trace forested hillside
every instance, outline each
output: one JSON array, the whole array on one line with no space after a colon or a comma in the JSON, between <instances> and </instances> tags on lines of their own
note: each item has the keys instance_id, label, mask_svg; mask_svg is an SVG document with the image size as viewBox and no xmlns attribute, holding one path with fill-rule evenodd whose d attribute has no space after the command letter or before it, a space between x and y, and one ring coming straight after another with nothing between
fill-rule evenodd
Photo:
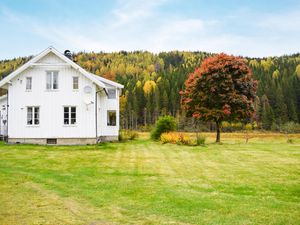
<instances>
[{"instance_id":1,"label":"forested hillside","mask_svg":"<svg viewBox=\"0 0 300 225\"><path fill-rule=\"evenodd\" d=\"M191 119L185 119L184 113L181 109L179 92L183 87L188 74L201 64L202 59L212 54L201 52L186 52L178 51L155 54L143 51L128 52L122 51L115 53L87 53L81 52L73 55L75 61L84 68L91 72L104 77L121 83L125 86L121 100L121 124L123 128L137 128L153 124L160 115L171 114L177 118L181 129L190 128L194 121ZM264 58L244 58L252 69L254 77L259 81L256 104L256 116L254 119L260 127L267 130L271 129L278 130L280 126L288 121L300 122L300 54L287 56ZM29 60L30 57L11 59L0 61L0 76L2 78Z\"/></svg>"}]
</instances>

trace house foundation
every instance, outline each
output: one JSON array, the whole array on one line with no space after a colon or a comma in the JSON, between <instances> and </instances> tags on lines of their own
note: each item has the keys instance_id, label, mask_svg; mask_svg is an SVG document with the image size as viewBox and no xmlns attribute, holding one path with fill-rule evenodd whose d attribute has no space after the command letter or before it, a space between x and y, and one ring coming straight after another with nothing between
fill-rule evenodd
<instances>
[{"instance_id":1,"label":"house foundation","mask_svg":"<svg viewBox=\"0 0 300 225\"><path fill-rule=\"evenodd\" d=\"M15 144L29 144L48 145L91 145L96 144L96 139L94 138L8 138L8 143ZM105 142L118 141L118 136L102 136L98 138L100 142Z\"/></svg>"}]
</instances>

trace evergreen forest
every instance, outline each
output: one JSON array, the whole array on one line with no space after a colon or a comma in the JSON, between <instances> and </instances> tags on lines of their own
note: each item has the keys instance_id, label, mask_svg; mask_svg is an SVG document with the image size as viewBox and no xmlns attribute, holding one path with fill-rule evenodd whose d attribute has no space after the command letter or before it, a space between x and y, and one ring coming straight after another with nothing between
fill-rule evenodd
<instances>
[{"instance_id":1,"label":"evergreen forest","mask_svg":"<svg viewBox=\"0 0 300 225\"><path fill-rule=\"evenodd\" d=\"M204 58L213 55L213 53L180 51L164 52L156 54L145 51L137 51L131 52L122 51L110 53L101 52L97 53L93 52L89 53L85 52L74 53L73 56L74 61L88 71L95 74L120 83L125 86L120 97L121 122L121 127L125 129L146 129L152 126L160 115L171 115L176 117L179 130L191 130L199 127L203 130L214 130L213 124L207 123L196 123L193 118L185 118L185 113L181 108L179 92L183 89L185 81L190 73L200 66ZM300 118L300 54L294 54L277 57L259 58L252 58L244 57L244 59L252 70L253 76L258 82L257 96L255 101L256 115L252 120L247 122L255 123L259 129L279 131L284 124L291 121L299 124ZM8 60L0 60L0 78L3 78L29 60L32 57L21 57ZM241 122L231 126L238 129L246 121L240 121Z\"/></svg>"}]
</instances>

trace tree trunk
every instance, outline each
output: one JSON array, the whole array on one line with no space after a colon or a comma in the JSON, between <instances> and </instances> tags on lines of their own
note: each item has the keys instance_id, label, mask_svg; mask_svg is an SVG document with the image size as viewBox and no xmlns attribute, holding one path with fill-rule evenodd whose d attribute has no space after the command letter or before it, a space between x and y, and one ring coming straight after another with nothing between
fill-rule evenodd
<instances>
[{"instance_id":1,"label":"tree trunk","mask_svg":"<svg viewBox=\"0 0 300 225\"><path fill-rule=\"evenodd\" d=\"M217 133L216 138L216 143L220 143L220 121L216 121L216 129Z\"/></svg>"},{"instance_id":2,"label":"tree trunk","mask_svg":"<svg viewBox=\"0 0 300 225\"><path fill-rule=\"evenodd\" d=\"M144 108L144 126L148 125L147 124L147 110L148 109Z\"/></svg>"}]
</instances>

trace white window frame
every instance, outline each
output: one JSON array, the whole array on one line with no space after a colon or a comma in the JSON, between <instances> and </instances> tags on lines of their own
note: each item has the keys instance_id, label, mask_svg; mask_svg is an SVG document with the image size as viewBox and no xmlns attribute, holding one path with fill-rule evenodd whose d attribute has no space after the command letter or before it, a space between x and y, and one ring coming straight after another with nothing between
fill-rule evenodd
<instances>
[{"instance_id":1,"label":"white window frame","mask_svg":"<svg viewBox=\"0 0 300 225\"><path fill-rule=\"evenodd\" d=\"M55 70L51 71L46 71L46 90L49 91L54 91L59 89L59 71ZM55 89L55 85L54 80L55 76L57 76L56 79L57 83L56 86L57 86ZM48 82L48 75L50 75L50 82Z\"/></svg>"},{"instance_id":2,"label":"white window frame","mask_svg":"<svg viewBox=\"0 0 300 225\"><path fill-rule=\"evenodd\" d=\"M40 106L27 106L26 108L27 110L26 115L26 119L27 121L26 122L27 126L39 126L40 124ZM31 116L29 116L29 109L31 109ZM29 122L31 118L32 123L30 124Z\"/></svg>"},{"instance_id":3,"label":"white window frame","mask_svg":"<svg viewBox=\"0 0 300 225\"><path fill-rule=\"evenodd\" d=\"M107 126L117 126L117 111L115 110L107 110ZM110 113L113 112L115 113L115 124L111 123L110 122L109 113Z\"/></svg>"},{"instance_id":4,"label":"white window frame","mask_svg":"<svg viewBox=\"0 0 300 225\"><path fill-rule=\"evenodd\" d=\"M72 89L76 91L80 90L79 89L79 77L78 76L74 76L73 78L72 76ZM74 88L75 84L76 84L75 79L77 79L77 88Z\"/></svg>"},{"instance_id":5,"label":"white window frame","mask_svg":"<svg viewBox=\"0 0 300 225\"><path fill-rule=\"evenodd\" d=\"M116 98L117 94L117 90L114 88L108 88L107 91L107 95L108 99L116 99L117 97ZM115 92L113 96L110 96L110 93L108 92L113 91Z\"/></svg>"},{"instance_id":6,"label":"white window frame","mask_svg":"<svg viewBox=\"0 0 300 225\"><path fill-rule=\"evenodd\" d=\"M76 126L77 124L77 107L75 106L63 106L63 125L66 126ZM75 108L75 122L72 122L72 115L73 111L72 113L72 108ZM68 110L69 111L65 112L65 108L68 108ZM65 116L66 112L67 114L68 115L66 119ZM67 124L65 120L67 119Z\"/></svg>"},{"instance_id":7,"label":"white window frame","mask_svg":"<svg viewBox=\"0 0 300 225\"><path fill-rule=\"evenodd\" d=\"M32 89L32 77L26 77L26 85L25 83L26 87L26 91L31 91Z\"/></svg>"}]
</instances>

